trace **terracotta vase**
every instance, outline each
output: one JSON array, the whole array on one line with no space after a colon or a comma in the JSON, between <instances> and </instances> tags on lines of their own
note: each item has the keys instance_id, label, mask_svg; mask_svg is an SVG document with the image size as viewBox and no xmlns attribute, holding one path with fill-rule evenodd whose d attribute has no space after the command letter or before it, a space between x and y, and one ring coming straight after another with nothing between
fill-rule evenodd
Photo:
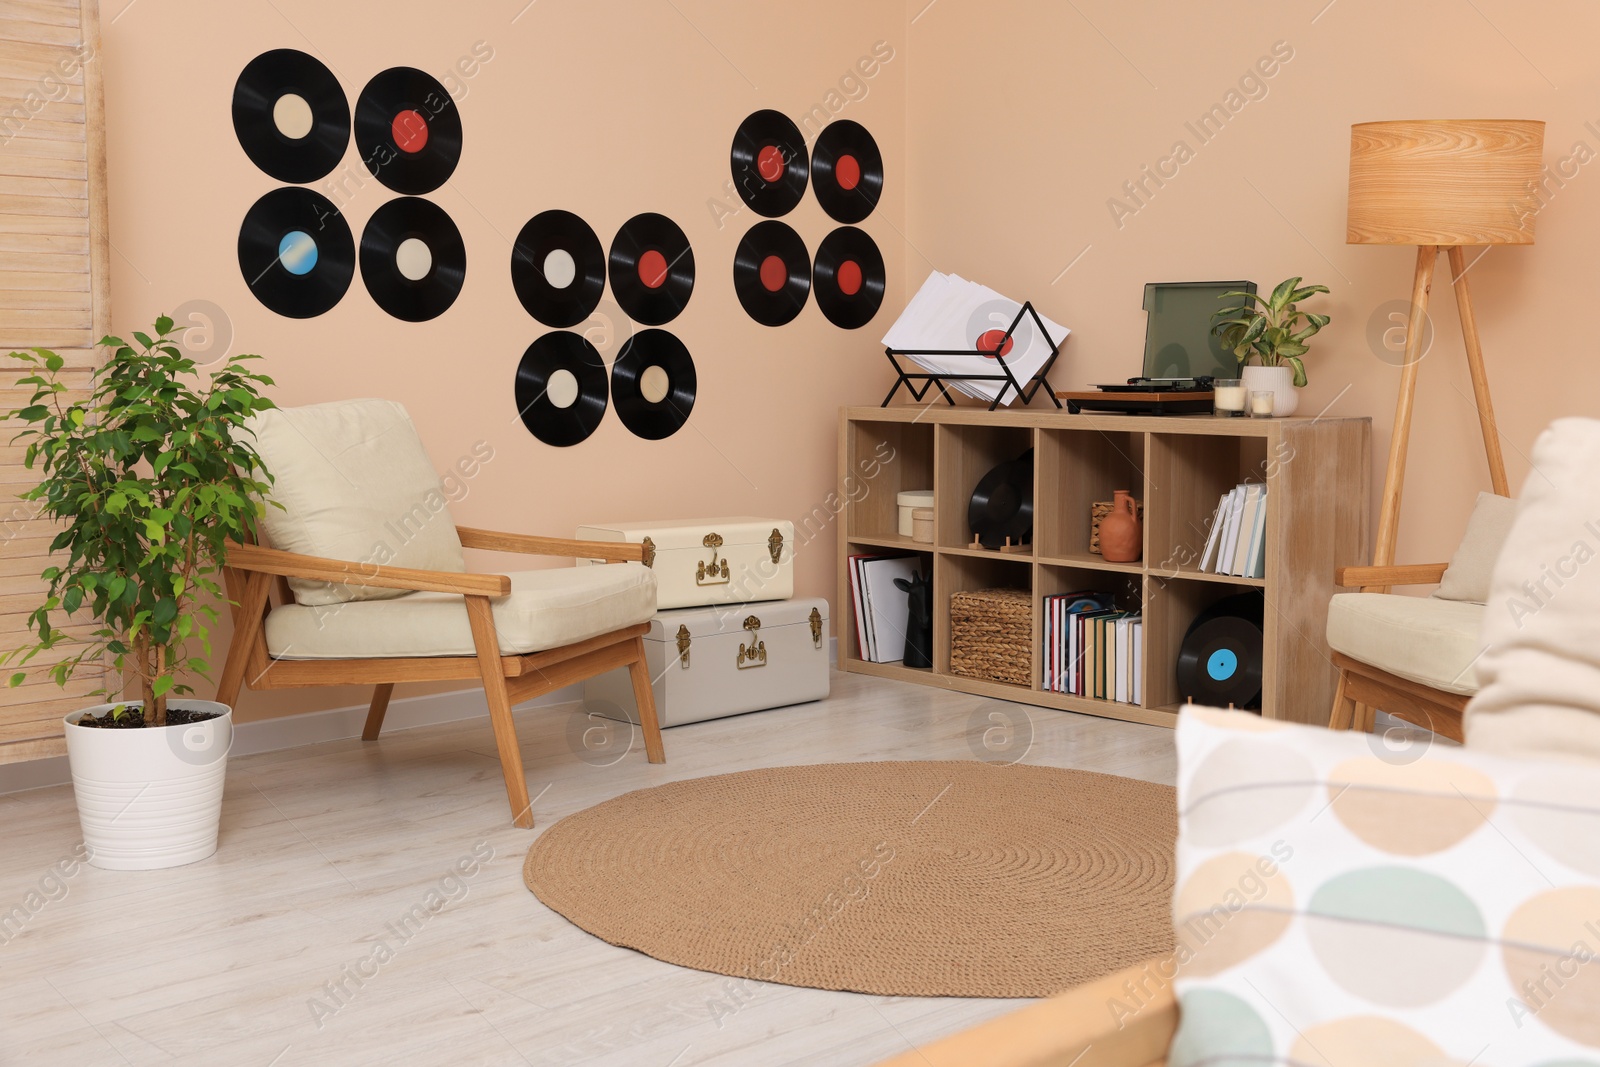
<instances>
[{"instance_id":1,"label":"terracotta vase","mask_svg":"<svg viewBox=\"0 0 1600 1067\"><path fill-rule=\"evenodd\" d=\"M1099 531L1099 544L1102 557L1109 562L1133 562L1139 560L1142 554L1142 520L1138 517L1136 505L1128 490L1115 490L1112 511L1101 520Z\"/></svg>"}]
</instances>

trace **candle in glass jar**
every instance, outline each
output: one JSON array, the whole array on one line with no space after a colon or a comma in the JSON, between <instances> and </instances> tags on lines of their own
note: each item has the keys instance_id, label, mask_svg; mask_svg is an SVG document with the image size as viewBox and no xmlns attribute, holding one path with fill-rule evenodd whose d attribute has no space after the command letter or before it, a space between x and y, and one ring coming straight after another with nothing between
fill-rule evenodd
<instances>
[{"instance_id":1,"label":"candle in glass jar","mask_svg":"<svg viewBox=\"0 0 1600 1067\"><path fill-rule=\"evenodd\" d=\"M1271 391L1251 391L1250 396L1250 412L1253 417L1266 417L1274 415L1274 408L1275 394Z\"/></svg>"},{"instance_id":2,"label":"candle in glass jar","mask_svg":"<svg viewBox=\"0 0 1600 1067\"><path fill-rule=\"evenodd\" d=\"M1240 380L1219 379L1213 382L1214 410L1219 415L1243 414L1246 408L1247 392Z\"/></svg>"}]
</instances>

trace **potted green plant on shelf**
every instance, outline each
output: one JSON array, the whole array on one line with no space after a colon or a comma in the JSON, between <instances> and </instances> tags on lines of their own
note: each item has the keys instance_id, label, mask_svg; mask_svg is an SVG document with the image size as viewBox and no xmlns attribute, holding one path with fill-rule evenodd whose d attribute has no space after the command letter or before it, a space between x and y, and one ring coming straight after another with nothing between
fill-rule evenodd
<instances>
[{"instance_id":1,"label":"potted green plant on shelf","mask_svg":"<svg viewBox=\"0 0 1600 1067\"><path fill-rule=\"evenodd\" d=\"M274 406L259 390L273 381L242 366L254 355L235 355L204 375L179 346L172 318L161 316L151 336L136 331L133 345L109 335L99 342L107 357L92 373L86 398L63 382L64 357L42 348L10 353L30 370L16 384L32 388L31 402L2 416L21 427L13 441L25 442L24 463L41 481L20 496L56 526L43 603L28 616L29 642L0 656L14 687L38 671L63 686L79 671L99 673L107 701L65 716L68 755L89 863L109 869L143 870L194 862L215 852L227 753L232 737L231 708L194 698L185 677L206 676L215 601L225 595L216 580L231 540L253 535L269 477L241 426L252 413Z\"/></svg>"},{"instance_id":2,"label":"potted green plant on shelf","mask_svg":"<svg viewBox=\"0 0 1600 1067\"><path fill-rule=\"evenodd\" d=\"M1330 316L1299 310L1296 304L1314 295L1330 293L1325 285L1300 286L1300 276L1282 281L1266 299L1254 293L1230 291L1220 299L1236 298L1238 302L1220 309L1213 317L1212 331L1239 361L1243 383L1247 392L1270 391L1274 394L1273 415L1286 417L1298 408L1298 388L1308 383L1303 361L1308 349L1307 341L1330 322ZM1253 356L1260 362L1257 366L1246 365Z\"/></svg>"}]
</instances>

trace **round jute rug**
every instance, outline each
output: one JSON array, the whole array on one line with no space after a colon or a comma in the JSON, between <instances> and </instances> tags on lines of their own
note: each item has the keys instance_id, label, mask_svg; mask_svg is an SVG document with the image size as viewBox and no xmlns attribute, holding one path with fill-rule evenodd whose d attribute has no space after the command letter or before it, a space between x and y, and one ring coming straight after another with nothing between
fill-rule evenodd
<instances>
[{"instance_id":1,"label":"round jute rug","mask_svg":"<svg viewBox=\"0 0 1600 1067\"><path fill-rule=\"evenodd\" d=\"M781 767L683 781L631 793L569 816L542 833L527 854L524 879L541 902L603 940L674 964L757 981L884 995L1002 997L1043 997L1175 948L1170 909L1177 816L1172 788L1088 771L975 762L880 762Z\"/></svg>"}]
</instances>

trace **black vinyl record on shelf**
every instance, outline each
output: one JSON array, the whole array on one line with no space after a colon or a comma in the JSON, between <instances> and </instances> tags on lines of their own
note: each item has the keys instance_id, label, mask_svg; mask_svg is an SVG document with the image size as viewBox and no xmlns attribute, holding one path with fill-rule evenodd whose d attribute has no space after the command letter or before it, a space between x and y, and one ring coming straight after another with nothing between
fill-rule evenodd
<instances>
[{"instance_id":1,"label":"black vinyl record on shelf","mask_svg":"<svg viewBox=\"0 0 1600 1067\"><path fill-rule=\"evenodd\" d=\"M769 217L781 216L796 208L803 196L811 169L803 135L793 121L780 112L768 109L752 113L740 125L735 134L730 154L732 177L741 199L759 214Z\"/></svg>"},{"instance_id":2,"label":"black vinyl record on shelf","mask_svg":"<svg viewBox=\"0 0 1600 1067\"><path fill-rule=\"evenodd\" d=\"M755 224L743 237L735 252L733 273L735 289L741 304L752 319L766 326L777 327L792 321L804 307L811 288L810 258L803 240L791 227L781 221L769 220Z\"/></svg>"},{"instance_id":3,"label":"black vinyl record on shelf","mask_svg":"<svg viewBox=\"0 0 1600 1067\"><path fill-rule=\"evenodd\" d=\"M858 123L848 119L831 122L819 135L812 151L812 183L817 200L831 218L842 223L852 224L862 221L874 210L881 195L884 179L882 154L870 133Z\"/></svg>"},{"instance_id":4,"label":"black vinyl record on shelf","mask_svg":"<svg viewBox=\"0 0 1600 1067\"><path fill-rule=\"evenodd\" d=\"M316 58L295 49L277 49L260 54L246 65L236 82L232 102L232 121L240 144L252 162L274 179L294 184L305 184L329 174L342 158L350 139L351 117L347 99L335 75Z\"/></svg>"},{"instance_id":5,"label":"black vinyl record on shelf","mask_svg":"<svg viewBox=\"0 0 1600 1067\"><path fill-rule=\"evenodd\" d=\"M560 328L576 325L593 313L603 295L606 273L606 255L597 235L582 218L568 211L553 209L536 214L520 231L512 249L511 274L515 294L528 313L545 325Z\"/></svg>"},{"instance_id":6,"label":"black vinyl record on shelf","mask_svg":"<svg viewBox=\"0 0 1600 1067\"><path fill-rule=\"evenodd\" d=\"M692 295L695 278L694 256L686 235L671 219L657 213L643 213L630 218L620 229L610 247L609 266L613 296L624 312L635 320L648 325L662 325L672 320L683 310Z\"/></svg>"},{"instance_id":7,"label":"black vinyl record on shelf","mask_svg":"<svg viewBox=\"0 0 1600 1067\"><path fill-rule=\"evenodd\" d=\"M460 232L446 212L430 201L412 196L388 201L373 214L364 231L360 247L360 264L363 282L376 303L393 317L412 322L431 320L450 308L463 287L466 264L464 244Z\"/></svg>"},{"instance_id":8,"label":"black vinyl record on shelf","mask_svg":"<svg viewBox=\"0 0 1600 1067\"><path fill-rule=\"evenodd\" d=\"M1176 671L1180 699L1214 707L1259 708L1262 688L1264 599L1262 594L1252 592L1229 597L1219 601L1196 616L1182 641L1176 663Z\"/></svg>"},{"instance_id":9,"label":"black vinyl record on shelf","mask_svg":"<svg viewBox=\"0 0 1600 1067\"><path fill-rule=\"evenodd\" d=\"M245 213L236 247L240 269L252 293L270 310L291 318L310 318L326 312L342 298L351 283L355 267L354 241L348 223L329 199L312 190L294 185L267 192Z\"/></svg>"},{"instance_id":10,"label":"black vinyl record on shelf","mask_svg":"<svg viewBox=\"0 0 1600 1067\"><path fill-rule=\"evenodd\" d=\"M542 442L559 447L575 445L589 437L602 421L609 400L606 367L597 349L581 335L563 330L544 334L527 348L517 368L514 390L518 413L527 429Z\"/></svg>"},{"instance_id":11,"label":"black vinyl record on shelf","mask_svg":"<svg viewBox=\"0 0 1600 1067\"><path fill-rule=\"evenodd\" d=\"M663 329L647 329L632 336L623 346L612 368L611 391L617 414L628 430L646 440L659 440L670 436L683 426L693 408L697 387L695 366L689 351L677 336Z\"/></svg>"},{"instance_id":12,"label":"black vinyl record on shelf","mask_svg":"<svg viewBox=\"0 0 1600 1067\"><path fill-rule=\"evenodd\" d=\"M1034 501L1033 494L1034 454L1031 448L1017 458L997 465L981 478L969 500L968 525L984 547L1000 548L1009 540L1011 545L1032 544Z\"/></svg>"},{"instance_id":13,"label":"black vinyl record on shelf","mask_svg":"<svg viewBox=\"0 0 1600 1067\"><path fill-rule=\"evenodd\" d=\"M389 189L414 196L434 191L450 177L460 159L462 147L462 124L457 106L441 83L423 71L408 67L394 67L376 74L362 90L355 109L354 134L364 165Z\"/></svg>"},{"instance_id":14,"label":"black vinyl record on shelf","mask_svg":"<svg viewBox=\"0 0 1600 1067\"><path fill-rule=\"evenodd\" d=\"M886 272L881 254L870 236L855 227L843 226L829 233L818 246L813 274L813 286L818 305L830 322L842 328L853 329L863 326L873 318L883 301L886 287Z\"/></svg>"}]
</instances>

